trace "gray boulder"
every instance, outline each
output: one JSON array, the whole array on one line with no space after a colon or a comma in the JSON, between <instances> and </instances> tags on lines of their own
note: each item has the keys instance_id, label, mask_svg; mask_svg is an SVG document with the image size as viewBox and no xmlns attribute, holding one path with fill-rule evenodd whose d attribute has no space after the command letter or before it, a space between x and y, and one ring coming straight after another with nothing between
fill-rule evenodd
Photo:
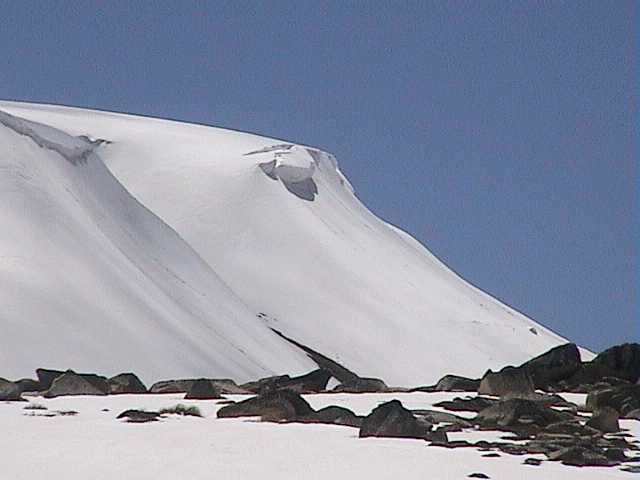
<instances>
[{"instance_id":1,"label":"gray boulder","mask_svg":"<svg viewBox=\"0 0 640 480\"><path fill-rule=\"evenodd\" d=\"M544 353L526 362L519 367L527 371L532 380L535 387L536 388L545 390L559 381L564 380L572 376L581 367L581 358L580 353L576 345L572 343L569 343L555 347Z\"/></svg>"},{"instance_id":2,"label":"gray boulder","mask_svg":"<svg viewBox=\"0 0 640 480\"><path fill-rule=\"evenodd\" d=\"M635 410L640 408L640 385L625 384L591 391L587 396L586 403L587 408L592 411L596 412L604 407L610 407L614 409L623 417Z\"/></svg>"},{"instance_id":3,"label":"gray boulder","mask_svg":"<svg viewBox=\"0 0 640 480\"><path fill-rule=\"evenodd\" d=\"M549 460L554 461L559 461L566 465L577 466L609 466L616 463L609 460L602 452L580 446L569 446L547 454Z\"/></svg>"},{"instance_id":4,"label":"gray boulder","mask_svg":"<svg viewBox=\"0 0 640 480\"><path fill-rule=\"evenodd\" d=\"M174 380L165 380L154 383L149 390L150 393L164 394L165 393L188 393L193 385L198 379L178 379ZM232 379L207 379L223 394L240 394L255 393L238 386Z\"/></svg>"},{"instance_id":5,"label":"gray boulder","mask_svg":"<svg viewBox=\"0 0 640 480\"><path fill-rule=\"evenodd\" d=\"M39 386L39 391L44 391L49 389L56 378L64 374L66 372L59 370L48 369L42 368L36 369L36 373L40 387Z\"/></svg>"},{"instance_id":6,"label":"gray boulder","mask_svg":"<svg viewBox=\"0 0 640 480\"><path fill-rule=\"evenodd\" d=\"M132 394L147 393L147 388L134 373L122 373L109 379L108 380L110 394Z\"/></svg>"},{"instance_id":7,"label":"gray boulder","mask_svg":"<svg viewBox=\"0 0 640 480\"><path fill-rule=\"evenodd\" d=\"M619 412L611 407L605 406L596 411L586 423L587 426L594 428L604 433L614 433L620 431L619 420Z\"/></svg>"},{"instance_id":8,"label":"gray boulder","mask_svg":"<svg viewBox=\"0 0 640 480\"><path fill-rule=\"evenodd\" d=\"M259 416L266 421L294 421L299 418L308 416L314 411L306 401L297 393L290 390L272 390L243 401L225 406L218 410L217 415L220 418L255 416Z\"/></svg>"},{"instance_id":9,"label":"gray boulder","mask_svg":"<svg viewBox=\"0 0 640 480\"><path fill-rule=\"evenodd\" d=\"M22 391L19 386L15 383L0 377L0 401L25 401L21 396Z\"/></svg>"},{"instance_id":10,"label":"gray boulder","mask_svg":"<svg viewBox=\"0 0 640 480\"><path fill-rule=\"evenodd\" d=\"M490 406L497 404L499 401L495 399L476 396L478 397L464 397L466 398L457 397L452 400L446 400L434 404L434 406L453 411L470 411L479 412Z\"/></svg>"},{"instance_id":11,"label":"gray boulder","mask_svg":"<svg viewBox=\"0 0 640 480\"><path fill-rule=\"evenodd\" d=\"M210 380L206 379L197 379L192 385L189 391L185 396L185 399L193 399L202 400L219 399L223 398L221 395L220 389L215 386Z\"/></svg>"},{"instance_id":12,"label":"gray boulder","mask_svg":"<svg viewBox=\"0 0 640 480\"><path fill-rule=\"evenodd\" d=\"M23 378L14 382L20 388L21 392L36 392L40 391L40 385L39 381L27 378Z\"/></svg>"},{"instance_id":13,"label":"gray boulder","mask_svg":"<svg viewBox=\"0 0 640 480\"><path fill-rule=\"evenodd\" d=\"M481 411L477 415L474 422L484 428L491 428L511 430L520 430L540 429L552 424L565 421L574 417L570 414L554 410L538 402L516 398L499 402Z\"/></svg>"},{"instance_id":14,"label":"gray boulder","mask_svg":"<svg viewBox=\"0 0 640 480\"><path fill-rule=\"evenodd\" d=\"M477 392L481 381L480 379L472 379L455 375L446 375L437 382L434 388L434 391L444 391Z\"/></svg>"},{"instance_id":15,"label":"gray boulder","mask_svg":"<svg viewBox=\"0 0 640 480\"><path fill-rule=\"evenodd\" d=\"M325 390L328 382L332 375L330 372L324 369L317 369L307 374L295 377L291 377L288 375L284 375L268 377L252 382L245 383L240 387L253 393L259 393L266 390L282 389L286 389L302 393L316 393Z\"/></svg>"},{"instance_id":16,"label":"gray boulder","mask_svg":"<svg viewBox=\"0 0 640 480\"><path fill-rule=\"evenodd\" d=\"M338 385L331 391L345 393L382 393L388 391L389 389L385 382L381 379L364 377L358 377L347 382Z\"/></svg>"},{"instance_id":17,"label":"gray boulder","mask_svg":"<svg viewBox=\"0 0 640 480\"><path fill-rule=\"evenodd\" d=\"M604 365L614 372L614 376L620 378L624 379L632 383L636 383L640 378L640 344L636 343L627 343L614 346L598 354L592 362L595 364Z\"/></svg>"},{"instance_id":18,"label":"gray boulder","mask_svg":"<svg viewBox=\"0 0 640 480\"><path fill-rule=\"evenodd\" d=\"M367 416L363 419L359 434L360 437L389 437L428 439L430 436L432 425L425 421L420 422L411 411L403 407L400 401L393 400L382 404L377 407Z\"/></svg>"},{"instance_id":19,"label":"gray boulder","mask_svg":"<svg viewBox=\"0 0 640 480\"><path fill-rule=\"evenodd\" d=\"M78 374L70 370L54 380L51 386L43 395L48 398L61 396L76 395L108 395L110 388L107 379L93 374Z\"/></svg>"},{"instance_id":20,"label":"gray boulder","mask_svg":"<svg viewBox=\"0 0 640 480\"><path fill-rule=\"evenodd\" d=\"M306 416L298 418L297 421L303 423L312 423L329 424L356 427L358 428L362 425L363 417L357 415L347 408L336 406L329 406L314 412L313 412Z\"/></svg>"},{"instance_id":21,"label":"gray boulder","mask_svg":"<svg viewBox=\"0 0 640 480\"><path fill-rule=\"evenodd\" d=\"M526 369L508 366L497 372L488 370L483 377L478 388L478 393L482 395L503 396L508 395L513 396L530 394L534 392L534 384L529 374Z\"/></svg>"}]
</instances>

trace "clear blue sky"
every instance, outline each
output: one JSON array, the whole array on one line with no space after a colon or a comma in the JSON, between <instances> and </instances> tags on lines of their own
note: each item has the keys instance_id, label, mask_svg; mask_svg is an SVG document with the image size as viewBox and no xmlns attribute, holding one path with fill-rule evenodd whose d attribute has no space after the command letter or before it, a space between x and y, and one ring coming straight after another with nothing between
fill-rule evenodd
<instances>
[{"instance_id":1,"label":"clear blue sky","mask_svg":"<svg viewBox=\"0 0 640 480\"><path fill-rule=\"evenodd\" d=\"M598 351L613 343L640 339L640 313L638 303L638 87L638 3L631 1L434 2L326 1L258 2L117 2L5 2L0 15L0 98L65 104L173 118L235 128L319 146L334 153L362 199L378 215L412 233L465 278L565 336Z\"/></svg>"}]
</instances>

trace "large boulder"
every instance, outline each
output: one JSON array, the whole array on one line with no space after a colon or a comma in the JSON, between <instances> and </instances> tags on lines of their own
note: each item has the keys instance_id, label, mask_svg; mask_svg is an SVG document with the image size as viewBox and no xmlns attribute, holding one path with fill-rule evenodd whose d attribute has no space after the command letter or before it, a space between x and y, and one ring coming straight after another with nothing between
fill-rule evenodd
<instances>
[{"instance_id":1,"label":"large boulder","mask_svg":"<svg viewBox=\"0 0 640 480\"><path fill-rule=\"evenodd\" d=\"M452 400L446 400L434 404L434 406L453 411L471 411L478 412L490 406L497 404L499 400L477 396L475 397L467 397L465 398L457 397Z\"/></svg>"},{"instance_id":2,"label":"large boulder","mask_svg":"<svg viewBox=\"0 0 640 480\"><path fill-rule=\"evenodd\" d=\"M614 433L620 431L619 420L619 412L611 407L605 406L596 411L586 423L587 426L594 428L604 433Z\"/></svg>"},{"instance_id":3,"label":"large boulder","mask_svg":"<svg viewBox=\"0 0 640 480\"><path fill-rule=\"evenodd\" d=\"M520 367L528 373L532 380L535 388L546 390L551 386L559 381L564 380L572 376L581 367L581 358L580 353L576 345L572 343L569 343L555 347L544 353L524 363Z\"/></svg>"},{"instance_id":4,"label":"large boulder","mask_svg":"<svg viewBox=\"0 0 640 480\"><path fill-rule=\"evenodd\" d=\"M586 407L595 412L605 407L610 407L614 409L623 417L635 410L640 408L640 385L627 384L590 391L586 400Z\"/></svg>"},{"instance_id":5,"label":"large boulder","mask_svg":"<svg viewBox=\"0 0 640 480\"><path fill-rule=\"evenodd\" d=\"M147 388L134 373L122 373L120 374L108 379L109 388L111 394L132 394L147 393Z\"/></svg>"},{"instance_id":6,"label":"large boulder","mask_svg":"<svg viewBox=\"0 0 640 480\"><path fill-rule=\"evenodd\" d=\"M569 446L547 454L548 459L552 461L559 461L565 465L578 466L609 466L616 463L611 461L600 451L581 446Z\"/></svg>"},{"instance_id":7,"label":"large boulder","mask_svg":"<svg viewBox=\"0 0 640 480\"><path fill-rule=\"evenodd\" d=\"M332 375L327 370L321 369L317 369L307 374L296 377L291 377L287 375L271 376L241 385L242 388L253 393L259 393L266 390L285 389L291 390L300 393L316 393L325 390L328 382Z\"/></svg>"},{"instance_id":8,"label":"large boulder","mask_svg":"<svg viewBox=\"0 0 640 480\"><path fill-rule=\"evenodd\" d=\"M627 380L632 383L636 383L640 378L640 344L636 343L625 343L625 344L614 346L598 354L593 361L594 364L604 365L614 372L613 376Z\"/></svg>"},{"instance_id":9,"label":"large boulder","mask_svg":"<svg viewBox=\"0 0 640 480\"><path fill-rule=\"evenodd\" d=\"M185 399L193 399L202 400L219 399L223 398L221 395L220 389L215 386L210 380L206 379L197 379L192 385L189 391L185 396Z\"/></svg>"},{"instance_id":10,"label":"large boulder","mask_svg":"<svg viewBox=\"0 0 640 480\"><path fill-rule=\"evenodd\" d=\"M174 380L165 380L154 383L149 390L150 393L158 394L171 393L188 393L193 385L198 379L178 379ZM223 394L241 394L254 393L237 385L232 379L207 379Z\"/></svg>"},{"instance_id":11,"label":"large boulder","mask_svg":"<svg viewBox=\"0 0 640 480\"><path fill-rule=\"evenodd\" d=\"M603 363L585 362L580 365L579 369L568 378L560 381L553 387L557 391L565 391L577 393L588 393L589 391L601 388L628 383L628 381L617 377L618 373Z\"/></svg>"},{"instance_id":12,"label":"large boulder","mask_svg":"<svg viewBox=\"0 0 640 480\"><path fill-rule=\"evenodd\" d=\"M48 398L71 395L107 395L110 389L107 378L92 374L78 374L70 370L54 380L51 386L43 395Z\"/></svg>"},{"instance_id":13,"label":"large boulder","mask_svg":"<svg viewBox=\"0 0 640 480\"><path fill-rule=\"evenodd\" d=\"M298 418L296 421L303 423L311 423L330 424L354 427L358 428L362 425L363 417L357 415L349 409L338 406L328 406L306 416Z\"/></svg>"},{"instance_id":14,"label":"large boulder","mask_svg":"<svg viewBox=\"0 0 640 480\"><path fill-rule=\"evenodd\" d=\"M382 393L388 391L389 389L385 382L381 379L364 377L358 377L347 382L338 385L332 390L333 392L350 393Z\"/></svg>"},{"instance_id":15,"label":"large boulder","mask_svg":"<svg viewBox=\"0 0 640 480\"><path fill-rule=\"evenodd\" d=\"M21 396L22 391L19 386L15 383L0 377L0 401L22 401L24 400Z\"/></svg>"},{"instance_id":16,"label":"large boulder","mask_svg":"<svg viewBox=\"0 0 640 480\"><path fill-rule=\"evenodd\" d=\"M297 393L290 390L270 390L259 395L240 402L224 406L217 412L217 416L221 418L255 416L260 416L263 420L270 421L294 421L301 417L307 416L314 411L307 402Z\"/></svg>"},{"instance_id":17,"label":"large boulder","mask_svg":"<svg viewBox=\"0 0 640 480\"><path fill-rule=\"evenodd\" d=\"M479 379L472 379L455 375L446 375L440 379L435 386L434 391L474 392L478 391L481 380Z\"/></svg>"},{"instance_id":18,"label":"large boulder","mask_svg":"<svg viewBox=\"0 0 640 480\"><path fill-rule=\"evenodd\" d=\"M393 400L382 404L377 407L367 416L363 419L359 434L360 437L392 437L425 439L429 437L432 425L425 421L420 422L411 411L403 407L400 401Z\"/></svg>"},{"instance_id":19,"label":"large boulder","mask_svg":"<svg viewBox=\"0 0 640 480\"><path fill-rule=\"evenodd\" d=\"M521 429L526 430L531 430L540 429L552 424L568 420L572 415L552 409L539 402L517 398L505 400L484 409L478 413L474 421L483 428L491 428L511 430L517 431Z\"/></svg>"},{"instance_id":20,"label":"large boulder","mask_svg":"<svg viewBox=\"0 0 640 480\"><path fill-rule=\"evenodd\" d=\"M534 392L534 384L527 370L523 368L519 368L508 366L497 372L488 370L483 377L478 388L478 393L482 395L503 396L508 395L513 396L530 394Z\"/></svg>"},{"instance_id":21,"label":"large boulder","mask_svg":"<svg viewBox=\"0 0 640 480\"><path fill-rule=\"evenodd\" d=\"M32 379L27 378L23 378L18 380L14 382L20 388L21 392L36 392L40 391L40 385L39 381Z\"/></svg>"},{"instance_id":22,"label":"large boulder","mask_svg":"<svg viewBox=\"0 0 640 480\"><path fill-rule=\"evenodd\" d=\"M42 368L36 369L36 373L40 387L39 386L39 391L45 391L49 389L56 378L64 374L65 372L61 370L48 369Z\"/></svg>"}]
</instances>

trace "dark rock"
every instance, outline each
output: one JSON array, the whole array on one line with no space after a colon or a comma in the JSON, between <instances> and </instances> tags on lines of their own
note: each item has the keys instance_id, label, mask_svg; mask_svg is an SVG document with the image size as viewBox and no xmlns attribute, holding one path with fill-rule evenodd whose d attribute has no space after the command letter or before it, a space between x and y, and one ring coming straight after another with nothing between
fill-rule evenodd
<instances>
[{"instance_id":1,"label":"dark rock","mask_svg":"<svg viewBox=\"0 0 640 480\"><path fill-rule=\"evenodd\" d=\"M176 380L166 380L157 382L153 384L149 391L151 393L156 393L160 394L169 393L188 393L197 379L178 379ZM218 388L221 394L240 394L255 393L238 386L233 380L227 379L208 379L214 386Z\"/></svg>"},{"instance_id":2,"label":"dark rock","mask_svg":"<svg viewBox=\"0 0 640 480\"><path fill-rule=\"evenodd\" d=\"M282 389L286 389L302 393L316 393L325 390L328 382L332 375L327 370L321 369L317 369L307 374L296 377L292 377L285 375L268 377L252 382L245 383L240 387L253 393L259 393L266 390Z\"/></svg>"},{"instance_id":3,"label":"dark rock","mask_svg":"<svg viewBox=\"0 0 640 480\"><path fill-rule=\"evenodd\" d=\"M547 425L544 429L545 432L550 433L556 433L568 435L589 436L600 435L600 431L588 426L584 426L575 420L567 420L569 421L564 421Z\"/></svg>"},{"instance_id":4,"label":"dark rock","mask_svg":"<svg viewBox=\"0 0 640 480\"><path fill-rule=\"evenodd\" d=\"M610 461L619 462L623 462L628 460L623 448L613 448L609 448L605 450L605 455Z\"/></svg>"},{"instance_id":5,"label":"dark rock","mask_svg":"<svg viewBox=\"0 0 640 480\"><path fill-rule=\"evenodd\" d=\"M297 421L303 423L311 423L330 424L347 426L359 428L362 425L363 417L355 415L351 410L337 406L329 406L314 412L313 412L303 417L298 418Z\"/></svg>"},{"instance_id":6,"label":"dark rock","mask_svg":"<svg viewBox=\"0 0 640 480\"><path fill-rule=\"evenodd\" d=\"M627 419L631 419L640 420L640 407L639 409L635 409L630 411L626 413L625 418Z\"/></svg>"},{"instance_id":7,"label":"dark rock","mask_svg":"<svg viewBox=\"0 0 640 480\"><path fill-rule=\"evenodd\" d=\"M36 369L39 385L39 391L43 391L48 390L51 386L54 380L65 373L64 371L48 369L40 368Z\"/></svg>"},{"instance_id":8,"label":"dark rock","mask_svg":"<svg viewBox=\"0 0 640 480\"><path fill-rule=\"evenodd\" d=\"M523 464L527 465L538 466L542 463L542 460L537 458L529 457L524 460Z\"/></svg>"},{"instance_id":9,"label":"dark rock","mask_svg":"<svg viewBox=\"0 0 640 480\"><path fill-rule=\"evenodd\" d=\"M591 419L586 422L587 426L594 428L604 433L614 433L620 431L619 423L618 421L619 415L618 411L608 406L602 407L594 413Z\"/></svg>"},{"instance_id":10,"label":"dark rock","mask_svg":"<svg viewBox=\"0 0 640 480\"><path fill-rule=\"evenodd\" d=\"M334 392L349 393L380 393L388 391L388 387L383 380L374 378L359 377L349 382L341 384L337 386L333 389Z\"/></svg>"},{"instance_id":11,"label":"dark rock","mask_svg":"<svg viewBox=\"0 0 640 480\"><path fill-rule=\"evenodd\" d=\"M435 441L431 441L430 446L434 446L446 448L450 449L461 448L469 448L475 445L465 440L447 441L443 441L439 442Z\"/></svg>"},{"instance_id":12,"label":"dark rock","mask_svg":"<svg viewBox=\"0 0 640 480\"><path fill-rule=\"evenodd\" d=\"M109 385L106 378L91 374L78 374L69 370L62 375L55 378L51 386L43 395L49 398L60 396L73 395L107 395L109 392Z\"/></svg>"},{"instance_id":13,"label":"dark rock","mask_svg":"<svg viewBox=\"0 0 640 480\"><path fill-rule=\"evenodd\" d=\"M427 438L432 426L424 422L419 422L412 412L403 407L400 401L393 400L382 404L375 408L369 415L364 418L359 434L360 437L385 437L418 438L423 439Z\"/></svg>"},{"instance_id":14,"label":"dark rock","mask_svg":"<svg viewBox=\"0 0 640 480\"><path fill-rule=\"evenodd\" d=\"M309 404L297 393L289 390L276 390L263 393L259 395L240 402L224 406L217 412L217 416L221 418L251 416L261 416L263 420L272 421L293 421L299 418L310 415L313 411Z\"/></svg>"},{"instance_id":15,"label":"dark rock","mask_svg":"<svg viewBox=\"0 0 640 480\"><path fill-rule=\"evenodd\" d=\"M21 396L22 391L19 386L20 385L0 377L0 401L25 401Z\"/></svg>"},{"instance_id":16,"label":"dark rock","mask_svg":"<svg viewBox=\"0 0 640 480\"><path fill-rule=\"evenodd\" d=\"M147 393L147 388L134 373L122 373L109 379L108 380L109 388L111 394L130 394Z\"/></svg>"},{"instance_id":17,"label":"dark rock","mask_svg":"<svg viewBox=\"0 0 640 480\"><path fill-rule=\"evenodd\" d=\"M549 386L566 379L572 376L581 367L581 360L580 353L576 345L572 343L569 343L555 347L544 353L522 364L519 368L523 369L528 373L532 380L535 388L546 390Z\"/></svg>"},{"instance_id":18,"label":"dark rock","mask_svg":"<svg viewBox=\"0 0 640 480\"><path fill-rule=\"evenodd\" d=\"M450 413L433 410L424 410L411 410L414 415L419 418L425 418L430 424L447 423L457 425L463 428L470 428L474 425L466 419Z\"/></svg>"},{"instance_id":19,"label":"dark rock","mask_svg":"<svg viewBox=\"0 0 640 480\"><path fill-rule=\"evenodd\" d=\"M589 392L586 401L586 406L592 411L596 411L604 407L610 407L618 411L623 418L632 411L640 408L640 385L634 385L628 384L596 390Z\"/></svg>"},{"instance_id":20,"label":"dark rock","mask_svg":"<svg viewBox=\"0 0 640 480\"><path fill-rule=\"evenodd\" d=\"M446 375L437 382L434 388L434 391L450 391L473 392L477 392L480 384L480 379L472 379L455 375Z\"/></svg>"},{"instance_id":21,"label":"dark rock","mask_svg":"<svg viewBox=\"0 0 640 480\"><path fill-rule=\"evenodd\" d=\"M534 393L534 386L531 378L525 369L513 367L506 367L498 372L487 371L481 381L478 389L478 393L484 395L500 396L511 395L524 395Z\"/></svg>"},{"instance_id":22,"label":"dark rock","mask_svg":"<svg viewBox=\"0 0 640 480\"><path fill-rule=\"evenodd\" d=\"M486 408L478 413L474 421L484 428L494 428L511 430L521 428L527 429L532 427L543 428L551 424L563 421L573 417L569 414L552 409L538 403L522 399L509 399Z\"/></svg>"},{"instance_id":23,"label":"dark rock","mask_svg":"<svg viewBox=\"0 0 640 480\"><path fill-rule=\"evenodd\" d=\"M489 479L490 477L484 473L476 472L477 473L472 473L468 475L468 478L474 478L485 479Z\"/></svg>"},{"instance_id":24,"label":"dark rock","mask_svg":"<svg viewBox=\"0 0 640 480\"><path fill-rule=\"evenodd\" d=\"M132 409L131 410L127 410L119 414L117 417L119 419L125 418L128 423L145 423L155 421L157 421L160 416L159 412L151 412Z\"/></svg>"},{"instance_id":25,"label":"dark rock","mask_svg":"<svg viewBox=\"0 0 640 480\"><path fill-rule=\"evenodd\" d=\"M601 387L614 385L618 385L622 383L627 383L627 381L616 377L617 373L606 365L590 362L583 362L573 375L566 379L558 382L553 389L557 391L565 391L577 393L587 393L592 390L597 388L598 384Z\"/></svg>"},{"instance_id":26,"label":"dark rock","mask_svg":"<svg viewBox=\"0 0 640 480\"><path fill-rule=\"evenodd\" d=\"M195 381L195 379L178 379L176 380L166 380L157 382L153 384L149 390L150 393L158 394L173 393L187 393Z\"/></svg>"},{"instance_id":27,"label":"dark rock","mask_svg":"<svg viewBox=\"0 0 640 480\"><path fill-rule=\"evenodd\" d=\"M13 382L20 388L21 392L36 392L40 391L40 385L39 381L31 379L25 378Z\"/></svg>"},{"instance_id":28,"label":"dark rock","mask_svg":"<svg viewBox=\"0 0 640 480\"><path fill-rule=\"evenodd\" d=\"M571 446L552 452L547 455L548 459L552 461L561 461L564 465L581 466L611 466L617 464L609 460L603 453L579 446Z\"/></svg>"},{"instance_id":29,"label":"dark rock","mask_svg":"<svg viewBox=\"0 0 640 480\"><path fill-rule=\"evenodd\" d=\"M240 387L252 393L258 394L264 391L272 390L276 390L280 384L283 384L287 381L291 380L291 377L288 375L279 375L277 376L273 376L262 378L258 380L241 384Z\"/></svg>"},{"instance_id":30,"label":"dark rock","mask_svg":"<svg viewBox=\"0 0 640 480\"><path fill-rule=\"evenodd\" d=\"M487 458L499 458L502 456L499 454L494 452L492 453L483 454L482 457Z\"/></svg>"},{"instance_id":31,"label":"dark rock","mask_svg":"<svg viewBox=\"0 0 640 480\"><path fill-rule=\"evenodd\" d=\"M388 388L384 381L374 378L361 377L344 366L322 354L299 342L285 335L281 332L271 327L272 331L282 338L303 351L322 369L330 372L331 376L338 380L341 384L333 390L337 392L360 393L364 393L387 392Z\"/></svg>"},{"instance_id":32,"label":"dark rock","mask_svg":"<svg viewBox=\"0 0 640 480\"><path fill-rule=\"evenodd\" d=\"M479 397L469 397L463 398L457 397L449 401L442 401L434 404L434 406L453 411L471 411L478 412L490 406L497 404L499 401L494 399L482 397L478 396Z\"/></svg>"},{"instance_id":33,"label":"dark rock","mask_svg":"<svg viewBox=\"0 0 640 480\"><path fill-rule=\"evenodd\" d=\"M185 396L185 399L196 399L201 400L218 399L222 398L220 390L208 379L199 379L193 382L189 391Z\"/></svg>"},{"instance_id":34,"label":"dark rock","mask_svg":"<svg viewBox=\"0 0 640 480\"><path fill-rule=\"evenodd\" d=\"M625 343L625 344L614 346L600 353L592 362L596 364L604 365L616 373L614 376L627 380L632 383L636 383L640 378L640 344L636 343Z\"/></svg>"}]
</instances>

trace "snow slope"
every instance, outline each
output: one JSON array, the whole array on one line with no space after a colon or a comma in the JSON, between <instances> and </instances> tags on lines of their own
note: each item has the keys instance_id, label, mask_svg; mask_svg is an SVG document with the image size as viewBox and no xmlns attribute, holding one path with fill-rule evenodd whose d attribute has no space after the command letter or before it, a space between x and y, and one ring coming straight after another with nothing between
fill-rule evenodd
<instances>
[{"instance_id":1,"label":"snow slope","mask_svg":"<svg viewBox=\"0 0 640 480\"><path fill-rule=\"evenodd\" d=\"M72 137L52 128L20 120L0 111L0 314L0 363L3 377L33 376L34 368L41 366L113 373L134 369L148 381L172 375L217 375L245 379L289 369L304 370L313 365L304 357L273 335L215 273L174 231L139 203L116 180L96 153L102 147L86 140Z\"/></svg>"},{"instance_id":2,"label":"snow slope","mask_svg":"<svg viewBox=\"0 0 640 480\"><path fill-rule=\"evenodd\" d=\"M118 179L138 199L180 234L254 314L261 313L259 321L338 361L362 375L382 377L390 384L409 385L429 383L445 373L481 375L486 368L521 362L565 340L462 280L412 237L374 216L357 198L332 155L317 149L224 129L135 116L64 107L0 102L0 108L19 116L52 125L71 134L112 141L99 147L100 156ZM252 354L261 365L281 365L286 362L272 342L259 345L244 343L245 323L224 331L248 354ZM128 295L129 274L102 280L101 285ZM238 301L233 313L250 324L251 340L262 342L262 332L246 318ZM70 297L57 292L57 296L78 311L97 308L89 300L76 305ZM124 322L122 316L104 311L104 320ZM157 253L156 257L182 266L182 261ZM93 246L80 247L80 251L92 257ZM215 276L199 264L200 276ZM78 263L74 252L67 252L70 262ZM123 215L117 208L104 215ZM58 259L46 254L49 263L56 264ZM152 325L142 318L143 331ZM200 344L203 350L211 336ZM72 293L77 285L64 289ZM209 347L218 350L215 340ZM199 282L198 292L206 291Z\"/></svg>"}]
</instances>

